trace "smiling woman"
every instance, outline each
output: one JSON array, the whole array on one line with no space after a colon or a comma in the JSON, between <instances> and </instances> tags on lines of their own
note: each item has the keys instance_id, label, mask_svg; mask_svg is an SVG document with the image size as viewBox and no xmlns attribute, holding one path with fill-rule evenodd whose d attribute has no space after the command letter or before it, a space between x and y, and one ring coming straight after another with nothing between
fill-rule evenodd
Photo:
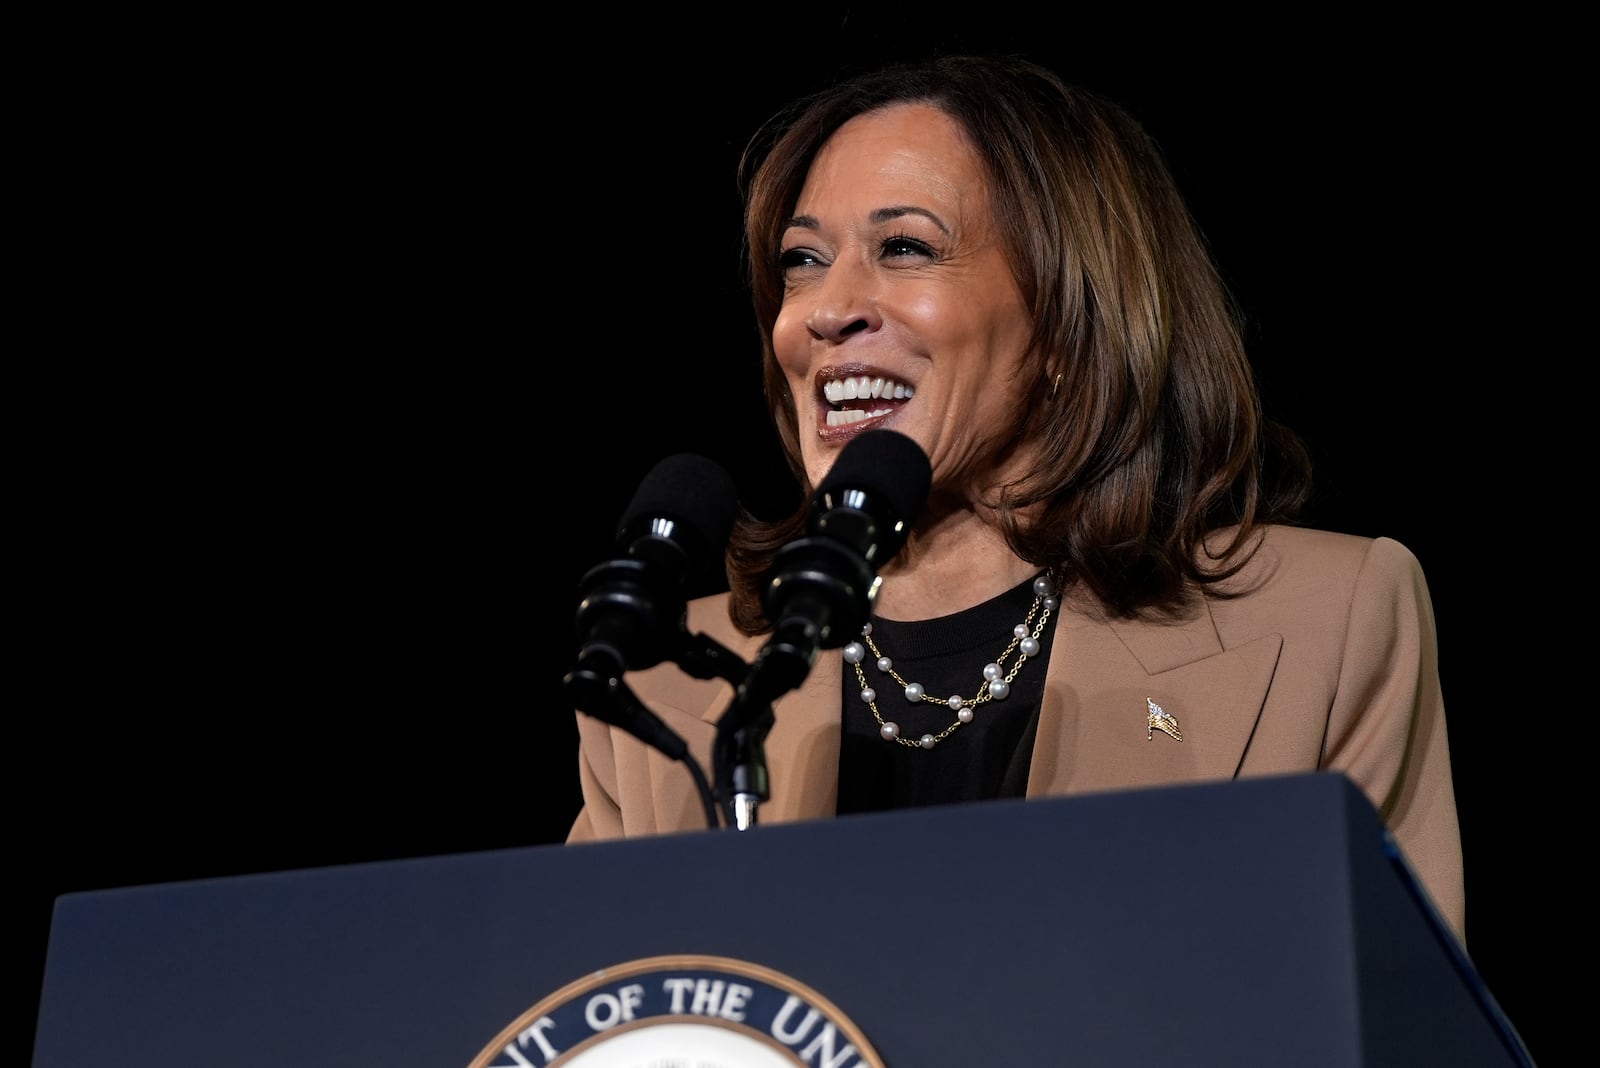
<instances>
[{"instance_id":1,"label":"smiling woman","mask_svg":"<svg viewBox=\"0 0 1600 1068\"><path fill-rule=\"evenodd\" d=\"M1156 144L1124 109L1018 57L949 56L857 75L794 103L757 131L741 163L749 273L769 415L807 502L791 515L736 523L726 557L729 591L689 603L688 625L750 659L775 627L763 596L775 559L806 532L835 465L851 445L888 430L913 442L931 466L931 488L899 551L881 566L867 623L776 702L764 749L771 776L765 816L775 822L952 802L1047 796L1321 770L1347 775L1377 808L1448 924L1465 938L1461 853L1430 595L1418 560L1402 543L1301 526L1311 471L1298 437L1265 418L1234 307ZM700 809L635 737L580 714L582 807L567 838L572 843L699 827ZM708 761L729 687L664 666L634 676L641 701Z\"/></svg>"},{"instance_id":2,"label":"smiling woman","mask_svg":"<svg viewBox=\"0 0 1600 1068\"><path fill-rule=\"evenodd\" d=\"M819 484L842 443L872 426L893 427L921 442L936 466L946 459L947 481L962 473L978 482L1027 470L1037 459L1031 442L1002 461L995 453L1019 431L1025 409L1014 401L1017 390L1028 390L1030 311L1011 270L994 218L982 161L955 120L929 104L898 104L858 116L844 124L817 154L777 252L784 292L771 339L801 426L816 428L796 435L809 481ZM945 610L965 608L989 595L979 587L967 586L968 604L945 601ZM907 401L925 383L918 403L884 403L879 382ZM1021 564L1001 579L1006 588L1027 577ZM867 404L861 402L861 382L868 383Z\"/></svg>"}]
</instances>

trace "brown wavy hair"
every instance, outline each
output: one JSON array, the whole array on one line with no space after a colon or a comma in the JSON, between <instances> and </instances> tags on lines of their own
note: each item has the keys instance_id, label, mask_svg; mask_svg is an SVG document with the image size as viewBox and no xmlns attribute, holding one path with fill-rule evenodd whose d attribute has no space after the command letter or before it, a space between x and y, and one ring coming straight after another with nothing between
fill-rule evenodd
<instances>
[{"instance_id":1,"label":"brown wavy hair","mask_svg":"<svg viewBox=\"0 0 1600 1068\"><path fill-rule=\"evenodd\" d=\"M1265 522L1296 522L1312 488L1309 456L1296 434L1264 417L1237 310L1158 146L1129 111L1025 59L1008 56L946 56L861 74L800 99L767 121L747 144L737 174L745 208L745 264L763 351L765 398L789 466L809 499L811 489L800 458L797 413L772 347L772 332L783 298L779 243L816 153L834 132L852 117L904 102L937 106L962 127L986 170L1004 249L1034 322L1030 380L1018 384L1029 401L1018 431L1041 449L1039 466L1023 478L995 489L995 501L1005 537L1019 557L1084 586L1115 616L1170 613L1246 564ZM806 529L806 504L776 522L741 515L726 555L733 622L748 634L768 630L759 597L774 552Z\"/></svg>"}]
</instances>

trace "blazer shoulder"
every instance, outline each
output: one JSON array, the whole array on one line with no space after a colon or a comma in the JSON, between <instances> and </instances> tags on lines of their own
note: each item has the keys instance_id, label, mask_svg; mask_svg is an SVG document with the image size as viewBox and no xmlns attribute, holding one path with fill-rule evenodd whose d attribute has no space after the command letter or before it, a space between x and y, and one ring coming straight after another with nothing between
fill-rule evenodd
<instances>
[{"instance_id":1,"label":"blazer shoulder","mask_svg":"<svg viewBox=\"0 0 1600 1068\"><path fill-rule=\"evenodd\" d=\"M1390 599L1400 590L1427 590L1418 559L1406 545L1392 538L1363 536L1317 528L1274 525L1263 528L1249 560L1240 571L1217 588L1223 597L1211 600L1213 611L1231 617L1246 613L1271 612L1270 605L1295 613L1312 604L1327 606L1372 598Z\"/></svg>"},{"instance_id":2,"label":"blazer shoulder","mask_svg":"<svg viewBox=\"0 0 1600 1068\"><path fill-rule=\"evenodd\" d=\"M1377 571L1396 574L1420 572L1420 562L1408 546L1393 537L1357 535L1318 528L1272 525L1264 528L1257 556L1260 560L1252 560L1251 568L1259 563L1276 564L1295 570L1306 569L1331 572Z\"/></svg>"}]
</instances>

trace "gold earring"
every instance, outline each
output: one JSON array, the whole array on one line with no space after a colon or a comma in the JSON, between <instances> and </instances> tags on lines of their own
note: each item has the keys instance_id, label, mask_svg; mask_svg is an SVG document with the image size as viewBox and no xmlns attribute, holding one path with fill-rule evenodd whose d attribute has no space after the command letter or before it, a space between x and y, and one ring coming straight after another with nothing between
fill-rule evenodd
<instances>
[{"instance_id":1,"label":"gold earring","mask_svg":"<svg viewBox=\"0 0 1600 1068\"><path fill-rule=\"evenodd\" d=\"M1054 378L1050 395L1053 400L1059 387L1063 374L1064 373L1058 373Z\"/></svg>"}]
</instances>

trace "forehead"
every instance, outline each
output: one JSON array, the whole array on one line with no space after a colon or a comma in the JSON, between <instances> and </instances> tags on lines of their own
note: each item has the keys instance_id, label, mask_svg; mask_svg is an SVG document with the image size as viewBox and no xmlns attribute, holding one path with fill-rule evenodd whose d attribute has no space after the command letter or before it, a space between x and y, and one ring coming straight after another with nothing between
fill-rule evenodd
<instances>
[{"instance_id":1,"label":"forehead","mask_svg":"<svg viewBox=\"0 0 1600 1068\"><path fill-rule=\"evenodd\" d=\"M988 191L985 173L975 149L956 120L930 104L896 104L851 118L822 145L811 166L797 206L797 215L825 213L830 204L849 212L858 200L870 210L890 204L913 204L951 213L987 211Z\"/></svg>"}]
</instances>

